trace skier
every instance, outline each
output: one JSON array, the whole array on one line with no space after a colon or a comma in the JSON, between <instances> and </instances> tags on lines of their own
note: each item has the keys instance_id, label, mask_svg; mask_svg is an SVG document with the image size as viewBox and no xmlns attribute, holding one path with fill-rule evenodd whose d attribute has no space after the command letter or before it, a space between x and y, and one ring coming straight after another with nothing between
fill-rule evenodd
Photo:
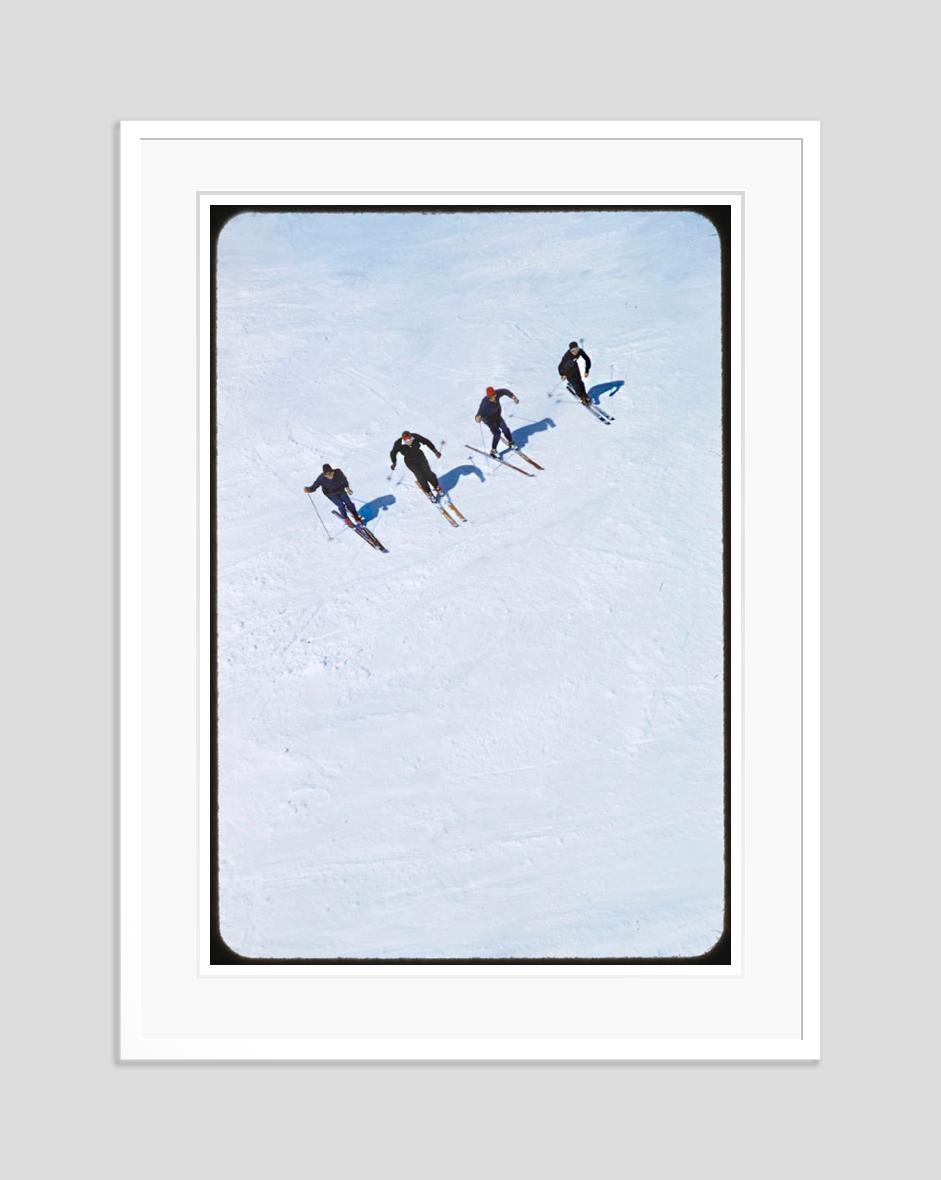
<instances>
[{"instance_id":1,"label":"skier","mask_svg":"<svg viewBox=\"0 0 941 1180\"><path fill-rule=\"evenodd\" d=\"M390 453L391 469L395 471L398 454L402 455L406 465L415 477L421 489L426 495L431 496L431 487L440 495L441 491L437 476L431 469L421 446L425 446L432 450L437 458L441 458L441 453L429 439L406 430L394 444Z\"/></svg>"},{"instance_id":2,"label":"skier","mask_svg":"<svg viewBox=\"0 0 941 1180\"><path fill-rule=\"evenodd\" d=\"M585 377L589 373L591 365L590 357L580 347L576 341L571 341L558 366L558 371L561 377L565 379L575 394L584 405L590 405L590 400L584 385L577 361L581 357L585 362Z\"/></svg>"},{"instance_id":3,"label":"skier","mask_svg":"<svg viewBox=\"0 0 941 1180\"><path fill-rule=\"evenodd\" d=\"M347 512L352 516L355 523L361 525L365 523L355 507L350 497L351 490L348 486L347 478L341 470L332 468L329 464L324 464L321 475L308 487L305 486L304 491L309 494L320 488L325 496L340 510L338 514L350 527L354 527L348 518Z\"/></svg>"},{"instance_id":4,"label":"skier","mask_svg":"<svg viewBox=\"0 0 941 1180\"><path fill-rule=\"evenodd\" d=\"M475 419L478 423L483 422L489 427L492 433L492 444L490 452L491 457L497 458L496 447L502 432L511 448L515 445L510 430L503 418L500 407L500 399L504 397L510 397L517 405L520 401L512 391L502 388L487 387L485 396L478 409Z\"/></svg>"}]
</instances>

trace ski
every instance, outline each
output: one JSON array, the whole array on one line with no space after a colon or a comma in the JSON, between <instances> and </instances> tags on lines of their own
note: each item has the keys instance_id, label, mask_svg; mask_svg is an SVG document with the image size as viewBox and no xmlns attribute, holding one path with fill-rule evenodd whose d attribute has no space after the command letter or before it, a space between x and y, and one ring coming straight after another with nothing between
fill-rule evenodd
<instances>
[{"instance_id":1,"label":"ski","mask_svg":"<svg viewBox=\"0 0 941 1180\"><path fill-rule=\"evenodd\" d=\"M592 403L580 403L598 420L603 424L610 425L614 420L613 416L608 414Z\"/></svg>"},{"instance_id":2,"label":"ski","mask_svg":"<svg viewBox=\"0 0 941 1180\"><path fill-rule=\"evenodd\" d=\"M331 510L331 514L335 516L346 524L350 528L354 528L361 527L347 517L344 517L341 513L336 510Z\"/></svg>"},{"instance_id":3,"label":"ski","mask_svg":"<svg viewBox=\"0 0 941 1180\"><path fill-rule=\"evenodd\" d=\"M347 527L352 529L356 532L373 547L385 553L389 552L364 524L356 524L345 518L337 510L331 510L332 514L345 522Z\"/></svg>"},{"instance_id":4,"label":"ski","mask_svg":"<svg viewBox=\"0 0 941 1180\"><path fill-rule=\"evenodd\" d=\"M369 544L380 552L388 554L388 550L384 546L366 526L362 525L355 525L355 531L361 535Z\"/></svg>"},{"instance_id":5,"label":"ski","mask_svg":"<svg viewBox=\"0 0 941 1180\"><path fill-rule=\"evenodd\" d=\"M539 470L544 470L544 467L531 458L518 447L514 445L508 449L518 455L523 459Z\"/></svg>"},{"instance_id":6,"label":"ski","mask_svg":"<svg viewBox=\"0 0 941 1180\"><path fill-rule=\"evenodd\" d=\"M615 419L605 411L602 410L591 402L583 402L573 387L569 383L567 387L570 393L594 416L605 425L611 424Z\"/></svg>"},{"instance_id":7,"label":"ski","mask_svg":"<svg viewBox=\"0 0 941 1180\"><path fill-rule=\"evenodd\" d=\"M493 456L486 452L469 444L464 444L467 448L478 453L494 459L506 467L532 478L534 474L507 462L498 455Z\"/></svg>"},{"instance_id":8,"label":"ski","mask_svg":"<svg viewBox=\"0 0 941 1180\"><path fill-rule=\"evenodd\" d=\"M416 480L416 486L421 494L433 505L437 508L452 527L459 527L458 521L454 519L442 504L428 493L423 490Z\"/></svg>"},{"instance_id":9,"label":"ski","mask_svg":"<svg viewBox=\"0 0 941 1180\"><path fill-rule=\"evenodd\" d=\"M459 517L461 521L466 522L467 518L463 515L458 507L452 502L450 495L446 494L447 498L447 507Z\"/></svg>"},{"instance_id":10,"label":"ski","mask_svg":"<svg viewBox=\"0 0 941 1180\"><path fill-rule=\"evenodd\" d=\"M594 406L588 406L586 407L603 425L610 425L615 419Z\"/></svg>"}]
</instances>

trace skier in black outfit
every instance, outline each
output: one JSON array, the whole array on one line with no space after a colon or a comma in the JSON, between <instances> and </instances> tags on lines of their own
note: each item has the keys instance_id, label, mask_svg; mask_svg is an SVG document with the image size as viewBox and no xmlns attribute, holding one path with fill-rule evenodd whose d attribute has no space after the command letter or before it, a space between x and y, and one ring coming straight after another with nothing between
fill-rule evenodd
<instances>
[{"instance_id":1,"label":"skier in black outfit","mask_svg":"<svg viewBox=\"0 0 941 1180\"><path fill-rule=\"evenodd\" d=\"M478 409L475 420L486 424L492 432L492 443L490 455L497 458L496 447L502 432L511 448L515 445L510 431L502 416L500 405L500 398L509 397L518 405L519 399L510 390L502 388L487 387L485 396Z\"/></svg>"},{"instance_id":2,"label":"skier in black outfit","mask_svg":"<svg viewBox=\"0 0 941 1180\"><path fill-rule=\"evenodd\" d=\"M321 475L308 487L305 486L304 491L309 494L320 488L325 496L339 509L339 514L349 526L354 527L348 518L348 511L356 524L365 524L364 520L357 511L350 497L351 490L348 486L348 479L341 470L331 468L329 464L324 464Z\"/></svg>"},{"instance_id":3,"label":"skier in black outfit","mask_svg":"<svg viewBox=\"0 0 941 1180\"><path fill-rule=\"evenodd\" d=\"M580 347L576 341L571 341L558 366L559 375L566 380L576 395L583 404L590 405L590 400L586 391L577 362L580 357L585 360L585 374L587 378L591 365L590 357Z\"/></svg>"},{"instance_id":4,"label":"skier in black outfit","mask_svg":"<svg viewBox=\"0 0 941 1180\"><path fill-rule=\"evenodd\" d=\"M421 446L427 447L433 451L437 458L441 457L440 452L428 438L405 430L402 435L394 444L390 453L391 469L395 471L398 454L401 454L406 465L415 477L422 491L427 495L431 495L430 489L434 488L439 495L441 491L437 476L431 469Z\"/></svg>"}]
</instances>

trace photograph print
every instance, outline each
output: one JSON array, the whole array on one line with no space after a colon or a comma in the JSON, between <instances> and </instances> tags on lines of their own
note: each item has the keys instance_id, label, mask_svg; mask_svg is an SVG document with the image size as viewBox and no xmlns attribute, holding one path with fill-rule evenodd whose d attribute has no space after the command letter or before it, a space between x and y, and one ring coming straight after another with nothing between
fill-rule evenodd
<instances>
[{"instance_id":1,"label":"photograph print","mask_svg":"<svg viewBox=\"0 0 941 1180\"><path fill-rule=\"evenodd\" d=\"M211 961L218 964L449 963L725 964L731 962L729 720L729 416L730 217L729 206L221 206L211 209Z\"/></svg>"}]
</instances>

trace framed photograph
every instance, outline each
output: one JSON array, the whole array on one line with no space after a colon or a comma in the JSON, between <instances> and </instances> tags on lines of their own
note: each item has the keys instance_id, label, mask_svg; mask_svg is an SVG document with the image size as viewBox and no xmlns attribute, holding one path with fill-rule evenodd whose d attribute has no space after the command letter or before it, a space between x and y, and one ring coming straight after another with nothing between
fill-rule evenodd
<instances>
[{"instance_id":1,"label":"framed photograph","mask_svg":"<svg viewBox=\"0 0 941 1180\"><path fill-rule=\"evenodd\" d=\"M818 750L819 148L815 123L126 123L122 125L122 813L122 1055L129 1059L492 1060L813 1059L819 1056Z\"/></svg>"}]
</instances>

